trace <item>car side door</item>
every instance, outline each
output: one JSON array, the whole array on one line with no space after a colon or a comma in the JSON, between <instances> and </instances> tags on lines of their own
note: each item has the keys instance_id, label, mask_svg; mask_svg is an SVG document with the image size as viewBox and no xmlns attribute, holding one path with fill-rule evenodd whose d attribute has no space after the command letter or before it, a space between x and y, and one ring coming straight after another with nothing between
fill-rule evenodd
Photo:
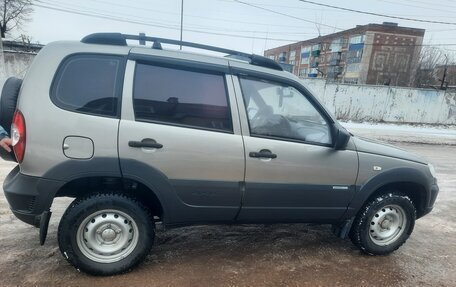
<instances>
[{"instance_id":1,"label":"car side door","mask_svg":"<svg viewBox=\"0 0 456 287\"><path fill-rule=\"evenodd\" d=\"M128 61L126 75L131 78L125 81L121 119L119 131L119 154L121 167L124 177L139 180L149 187L159 198L166 210L166 223L216 222L233 221L239 210L241 197L239 186L244 177L244 154L242 137L240 131L238 112L235 103L231 78L223 72L224 67L216 64L208 65L202 63L154 56Z\"/></svg>"},{"instance_id":2,"label":"car side door","mask_svg":"<svg viewBox=\"0 0 456 287\"><path fill-rule=\"evenodd\" d=\"M238 99L242 124L246 162L245 189L242 207L238 219L247 222L262 222L266 221L277 222L329 222L337 220L346 210L355 190L358 162L356 150L335 150L333 146L332 121L319 107L314 98L298 85L292 85L279 79L270 80L255 76L242 75L235 82L237 94L243 97Z\"/></svg>"}]
</instances>

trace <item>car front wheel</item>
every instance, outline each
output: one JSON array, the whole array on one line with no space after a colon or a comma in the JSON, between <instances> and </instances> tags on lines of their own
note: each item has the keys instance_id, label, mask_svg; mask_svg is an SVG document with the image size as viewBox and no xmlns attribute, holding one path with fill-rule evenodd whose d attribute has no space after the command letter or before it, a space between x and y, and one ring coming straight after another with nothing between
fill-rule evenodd
<instances>
[{"instance_id":1,"label":"car front wheel","mask_svg":"<svg viewBox=\"0 0 456 287\"><path fill-rule=\"evenodd\" d=\"M366 203L364 207L359 212L353 224L350 236L353 243L366 253L372 255L383 255L388 254L396 250L403 244L404 244L412 232L414 227L416 216L416 210L412 202L409 197L398 193L393 192L381 195Z\"/></svg>"}]
</instances>

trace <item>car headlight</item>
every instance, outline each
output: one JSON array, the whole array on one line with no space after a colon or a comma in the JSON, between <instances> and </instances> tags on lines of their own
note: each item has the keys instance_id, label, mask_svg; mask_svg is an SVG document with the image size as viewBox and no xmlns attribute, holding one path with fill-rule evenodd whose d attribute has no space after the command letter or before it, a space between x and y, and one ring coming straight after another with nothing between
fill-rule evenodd
<instances>
[{"instance_id":1,"label":"car headlight","mask_svg":"<svg viewBox=\"0 0 456 287\"><path fill-rule=\"evenodd\" d=\"M437 177L434 166L432 164L428 164L429 169L431 174L434 178L438 178Z\"/></svg>"}]
</instances>

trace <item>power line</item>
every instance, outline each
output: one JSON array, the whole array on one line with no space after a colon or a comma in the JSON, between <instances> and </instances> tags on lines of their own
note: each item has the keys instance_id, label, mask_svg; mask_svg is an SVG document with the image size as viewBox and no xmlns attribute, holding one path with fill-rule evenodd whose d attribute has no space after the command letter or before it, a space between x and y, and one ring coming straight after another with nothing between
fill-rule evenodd
<instances>
[{"instance_id":1,"label":"power line","mask_svg":"<svg viewBox=\"0 0 456 287\"><path fill-rule=\"evenodd\" d=\"M328 12L343 13L347 13L351 11L345 11L329 9L317 8L314 9L306 7L293 6L281 5L265 3L249 3L251 4L255 4L268 7L273 7L291 9L306 10L306 11L310 10L314 10L318 12ZM431 17L450 17L447 15L443 16L439 16L435 15L436 16L422 15L398 14L395 14L394 16L400 16ZM217 0L220 1L227 2L231 2L235 0ZM444 10L440 9L437 11L442 11L449 12L448 10ZM446 5L446 7L456 7L454 6L450 6ZM396 3L400 5L402 4L398 3ZM408 0L408 1L412 1L413 2L412 0ZM387 2L390 3L392 2ZM422 3L424 2L419 2Z\"/></svg>"},{"instance_id":2,"label":"power line","mask_svg":"<svg viewBox=\"0 0 456 287\"><path fill-rule=\"evenodd\" d=\"M249 3L238 0L232 0L235 2L252 7L262 10L266 11L283 16L298 20L303 21L308 23L312 23L318 25L331 28L333 29L342 30L346 30L344 29L338 28L338 27L325 24L305 19L291 15L283 13L266 8Z\"/></svg>"},{"instance_id":3,"label":"power line","mask_svg":"<svg viewBox=\"0 0 456 287\"><path fill-rule=\"evenodd\" d=\"M162 28L172 30L179 30L179 28L175 27L157 24L153 24L134 20L125 18L120 18L113 16L94 13L93 14L70 9L53 7L48 6L34 3L33 5L37 7L63 12L85 16L110 20L120 22L142 25ZM214 32L203 31L194 29L185 29L186 31L203 34L232 37L239 38L249 39L268 40L288 42L297 42L301 40L293 39L274 38L264 37L248 36Z\"/></svg>"},{"instance_id":4,"label":"power line","mask_svg":"<svg viewBox=\"0 0 456 287\"><path fill-rule=\"evenodd\" d=\"M351 11L328 9L317 8L313 9L312 8L304 7L281 5L265 3L261 3L255 2L257 3L248 3L253 4L269 7L273 7L290 9L309 10L314 10L318 12L322 12L329 13L327 12L344 13L350 13ZM418 14L420 15L412 14L396 14L392 16L422 17L433 18L441 18L445 17L450 18L454 17L451 15L426 15ZM409 5L395 2L384 1L382 0L377 0L377 1L394 4L410 6L411 7L423 8L429 10L429 9L439 11L450 13L455 13L454 11L450 11L441 9L436 9L425 7ZM235 2L235 0L216 0L223 2L231 3ZM446 5L445 7L456 7L456 6L450 6ZM433 4L428 3L432 6ZM413 1L409 0L407 1ZM451 0L449 1L455 1Z\"/></svg>"},{"instance_id":5,"label":"power line","mask_svg":"<svg viewBox=\"0 0 456 287\"><path fill-rule=\"evenodd\" d=\"M262 23L247 21L233 20L225 18L216 18L204 16L199 15L185 14L185 17L204 19L215 21L227 22L232 23L240 23L256 25L267 26L281 27L296 28L296 25L271 25L268 23ZM123 7L128 8L135 9L143 11L149 11L158 13L162 13L175 15L179 15L179 13L166 11L161 11L148 8L134 6L130 5L120 4L115 4L115 6ZM109 4L107 5L113 6L112 2L100 0L91 0L95 2ZM233 0L217 0L222 2L233 3ZM315 24L315 22L311 22L311 24ZM330 27L333 28L335 27Z\"/></svg>"},{"instance_id":6,"label":"power line","mask_svg":"<svg viewBox=\"0 0 456 287\"><path fill-rule=\"evenodd\" d=\"M83 6L77 5L72 5L68 6L62 5L63 3L53 0L35 0L43 4L55 6L65 9L72 9L81 12L96 14L111 17L119 17L120 15L128 17L135 17L135 21L141 21L137 19L144 19L145 22L150 23L161 25L166 25L173 26L178 28L178 24L161 23L159 22L149 21L149 18L139 17L134 15L122 13L114 15L112 14L101 13L96 10L87 8ZM227 29L217 28L201 25L186 24L185 26L193 28L198 29L210 30L219 32L219 31L231 33L250 33L269 34L292 35L297 35L295 36L304 35L316 35L316 33L294 32L272 31L248 30L238 29L240 30ZM99 2L104 2L102 1L96 1ZM189 15L184 15L187 17Z\"/></svg>"},{"instance_id":7,"label":"power line","mask_svg":"<svg viewBox=\"0 0 456 287\"><path fill-rule=\"evenodd\" d=\"M278 27L301 29L303 28L295 25L280 25L276 24L272 25L269 23L263 23L247 21L235 20L223 18L216 18L197 15L188 14L184 14L185 17L201 19L204 19L212 21L234 23L239 23L255 25L259 26ZM48 0L44 1L36 0L38 2L45 4L54 6L55 5L65 8L74 9L83 9L87 12L90 13L94 11L94 9L85 7L79 5L69 4L69 5L73 7L68 7L68 2L64 4L67 6L63 6L63 3L55 0ZM119 4L115 4L115 6L120 7L128 8L143 11L148 11L159 14L163 14L180 15L179 13L166 11L157 10L146 8L129 5ZM292 34L296 35L301 34L317 34L315 33L306 33L279 32L269 31L268 33L272 34L276 33L285 34ZM113 4L107 1L97 0L91 0L103 4L109 4L112 8ZM146 19L146 18L124 13L120 13L120 14L128 17L132 17ZM259 30L250 31L244 30L245 32L266 33L265 31L257 31ZM237 31L233 30L223 30L225 31L240 32L244 32L240 30ZM200 26L200 28L212 28L207 26ZM190 25L191 26L197 27L199 25ZM226 2L233 3L232 1L224 1ZM190 26L187 23L186 27Z\"/></svg>"},{"instance_id":8,"label":"power line","mask_svg":"<svg viewBox=\"0 0 456 287\"><path fill-rule=\"evenodd\" d=\"M410 7L423 9L437 11L449 13L454 13L456 12L446 9L440 9L433 7L426 7L409 4L407 4L399 2L395 2L383 0L377 0L377 1L386 3L396 5L398 5Z\"/></svg>"},{"instance_id":9,"label":"power line","mask_svg":"<svg viewBox=\"0 0 456 287\"><path fill-rule=\"evenodd\" d=\"M456 23L454 22L446 22L442 21L426 20L418 19L405 17L395 16L382 14L371 12L364 11L353 9L342 7L325 4L315 2L306 0L298 0L298 1L315 5L336 9L353 12L356 13L369 15L388 18L405 20L410 21L438 24L452 25L456 25Z\"/></svg>"},{"instance_id":10,"label":"power line","mask_svg":"<svg viewBox=\"0 0 456 287\"><path fill-rule=\"evenodd\" d=\"M281 5L265 3L261 3L255 2L257 3L248 3L250 4L254 4L263 6L272 7L292 9L306 10L306 11L310 10L314 10L318 12L323 12L348 13L352 11L344 11L339 10L339 11L331 9L314 8L314 9L306 7L304 7ZM453 18L453 16L445 15L429 15L401 14L396 14L393 16L406 16L410 17L412 16L417 17L440 18L445 17L449 17ZM435 10L440 11L448 12L449 13L453 13L452 11L437 9L428 8L426 7L413 6L411 7L416 7ZM378 1L395 4L401 5L405 5L407 4L402 4L400 3L377 0ZM233 3L234 0L216 0L222 2ZM446 5L446 7L455 7L456 9L456 6L450 6ZM432 6L434 4L428 3ZM411 1L413 0L409 0L407 1ZM455 0L451 0L449 1L453 1ZM425 2L421 2L419 3L423 3ZM406 6L410 6L412 5L408 5Z\"/></svg>"},{"instance_id":11,"label":"power line","mask_svg":"<svg viewBox=\"0 0 456 287\"><path fill-rule=\"evenodd\" d=\"M34 6L46 9L85 16L96 18L105 19L119 22L128 23L162 28L172 30L180 30L177 26L173 27L173 26L158 24L153 24L149 22L145 22L134 20L127 18L120 18L113 15L107 14L102 14L94 12L86 12L74 9L53 7L48 6L34 3ZM318 38L307 40L285 39L272 38L229 34L225 33L213 32L199 30L193 29L186 29L186 31L203 34L232 37L239 38L249 39L268 40L290 42L298 42L311 41L308 45L315 44L331 44L331 42L319 41ZM413 44L404 45L398 44L382 44L382 46L396 46L400 47L423 46L456 46L456 43L442 43L440 44L423 44L419 45ZM38 2L45 4L49 4L43 1ZM367 46L370 45L377 45L375 44L363 44Z\"/></svg>"},{"instance_id":12,"label":"power line","mask_svg":"<svg viewBox=\"0 0 456 287\"><path fill-rule=\"evenodd\" d=\"M435 7L435 3L426 2L424 1L412 0L408 0L406 1L411 2L418 3L430 6ZM452 5L445 4L445 7L456 8L456 6L452 6ZM427 6L426 9L428 9Z\"/></svg>"}]
</instances>

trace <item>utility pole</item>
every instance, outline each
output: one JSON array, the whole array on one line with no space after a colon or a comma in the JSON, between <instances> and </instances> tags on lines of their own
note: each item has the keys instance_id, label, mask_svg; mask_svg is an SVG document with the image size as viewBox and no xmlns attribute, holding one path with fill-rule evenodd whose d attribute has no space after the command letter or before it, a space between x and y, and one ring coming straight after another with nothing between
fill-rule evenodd
<instances>
[{"instance_id":1,"label":"utility pole","mask_svg":"<svg viewBox=\"0 0 456 287\"><path fill-rule=\"evenodd\" d=\"M440 89L443 90L444 90L444 87L447 74L447 70L448 58L446 54L444 55L446 59L445 62L445 63L442 79L439 81L441 81L441 85Z\"/></svg>"},{"instance_id":2,"label":"utility pole","mask_svg":"<svg viewBox=\"0 0 456 287\"><path fill-rule=\"evenodd\" d=\"M183 10L184 0L181 0L181 21L180 25L181 23L180 28L180 40L182 43L183 29ZM182 45L180 45L180 50L182 50Z\"/></svg>"}]
</instances>

